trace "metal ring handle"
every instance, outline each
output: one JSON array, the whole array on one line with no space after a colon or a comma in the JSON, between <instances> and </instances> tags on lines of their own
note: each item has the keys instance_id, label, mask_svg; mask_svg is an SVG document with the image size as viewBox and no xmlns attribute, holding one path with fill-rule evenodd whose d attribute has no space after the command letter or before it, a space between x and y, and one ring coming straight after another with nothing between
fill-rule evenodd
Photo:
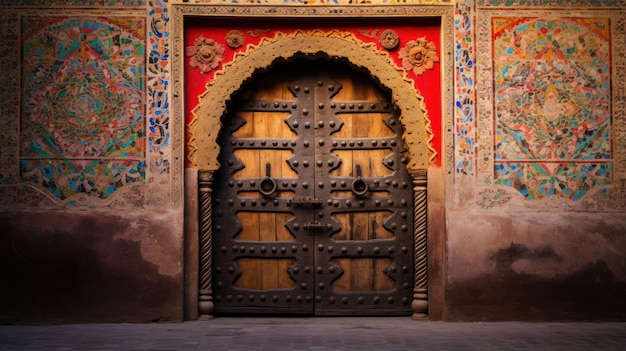
<instances>
[{"instance_id":1,"label":"metal ring handle","mask_svg":"<svg viewBox=\"0 0 626 351\"><path fill-rule=\"evenodd\" d=\"M259 191L260 191L262 195L267 197L271 196L276 192L277 188L277 184L275 180L270 176L271 174L271 164L268 162L266 162L266 176L259 184Z\"/></svg>"},{"instance_id":2,"label":"metal ring handle","mask_svg":"<svg viewBox=\"0 0 626 351\"><path fill-rule=\"evenodd\" d=\"M277 188L277 184L275 180L274 179L270 177L265 177L259 184L259 191L260 191L262 195L267 197L271 196L276 192Z\"/></svg>"},{"instance_id":3,"label":"metal ring handle","mask_svg":"<svg viewBox=\"0 0 626 351\"><path fill-rule=\"evenodd\" d=\"M355 195L359 197L363 196L368 193L369 187L367 183L362 177L362 170L360 165L356 163L355 169L356 177L357 177L352 183L352 191Z\"/></svg>"},{"instance_id":4,"label":"metal ring handle","mask_svg":"<svg viewBox=\"0 0 626 351\"><path fill-rule=\"evenodd\" d=\"M352 192L357 196L364 196L369 191L369 187L366 181L362 178L356 178L352 183Z\"/></svg>"}]
</instances>

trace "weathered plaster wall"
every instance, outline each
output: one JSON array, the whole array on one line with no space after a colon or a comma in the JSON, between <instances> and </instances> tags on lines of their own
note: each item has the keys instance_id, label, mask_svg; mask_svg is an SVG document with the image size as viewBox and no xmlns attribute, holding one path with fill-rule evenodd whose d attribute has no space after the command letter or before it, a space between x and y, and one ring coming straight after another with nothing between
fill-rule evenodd
<instances>
[{"instance_id":1,"label":"weathered plaster wall","mask_svg":"<svg viewBox=\"0 0 626 351\"><path fill-rule=\"evenodd\" d=\"M5 211L0 214L0 225L2 232L0 239L0 281L4 287L0 291L0 323L53 323L182 321L183 268L182 263L183 251L181 237L182 220L179 211L163 210L149 211L131 211L116 214L112 211L67 211L51 213L47 211Z\"/></svg>"},{"instance_id":2,"label":"weathered plaster wall","mask_svg":"<svg viewBox=\"0 0 626 351\"><path fill-rule=\"evenodd\" d=\"M574 213L503 213L449 210L447 253L448 263L448 281L446 319L453 321L463 320L623 320L626 316L626 217L623 213L614 215Z\"/></svg>"}]
</instances>

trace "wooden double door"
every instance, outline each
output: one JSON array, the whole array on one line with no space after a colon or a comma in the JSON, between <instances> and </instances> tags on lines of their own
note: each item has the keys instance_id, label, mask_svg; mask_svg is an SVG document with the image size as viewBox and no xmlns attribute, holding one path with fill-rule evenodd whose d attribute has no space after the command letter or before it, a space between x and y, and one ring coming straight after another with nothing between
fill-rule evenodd
<instances>
[{"instance_id":1,"label":"wooden double door","mask_svg":"<svg viewBox=\"0 0 626 351\"><path fill-rule=\"evenodd\" d=\"M368 75L357 72L344 64L303 59L280 65L254 78L230 104L219 139L221 168L216 175L213 198L213 297L216 313L309 314L324 315L410 315L414 273L413 244L413 195L398 113L388 96Z\"/></svg>"}]
</instances>

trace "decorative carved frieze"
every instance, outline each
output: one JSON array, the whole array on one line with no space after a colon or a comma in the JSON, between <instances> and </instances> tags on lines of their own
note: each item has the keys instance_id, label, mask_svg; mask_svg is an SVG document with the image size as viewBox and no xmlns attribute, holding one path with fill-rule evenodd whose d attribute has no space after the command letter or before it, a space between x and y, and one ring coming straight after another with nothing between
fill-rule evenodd
<instances>
[{"instance_id":1,"label":"decorative carved frieze","mask_svg":"<svg viewBox=\"0 0 626 351\"><path fill-rule=\"evenodd\" d=\"M400 68L395 68L387 53L378 50L372 45L361 42L350 33L333 31L328 32L320 31L298 31L293 35L278 34L273 39L263 39L258 46L251 46L243 53L236 55L233 61L225 65L208 84L207 91L201 96L199 105L193 112L196 117L191 124L191 159L202 169L218 169L217 152L207 152L207 150L217 150L215 133L220 129L219 121L225 110L226 103L242 83L253 75L255 71L270 67L278 58L287 60L300 54L317 55L322 52L330 58L345 58L355 67L367 69L383 85L391 91L394 104L402 111L401 120L405 128L404 138L410 157L409 169L426 169L435 157L435 151L431 144L432 132L425 105L422 98L412 88L413 84Z\"/></svg>"}]
</instances>

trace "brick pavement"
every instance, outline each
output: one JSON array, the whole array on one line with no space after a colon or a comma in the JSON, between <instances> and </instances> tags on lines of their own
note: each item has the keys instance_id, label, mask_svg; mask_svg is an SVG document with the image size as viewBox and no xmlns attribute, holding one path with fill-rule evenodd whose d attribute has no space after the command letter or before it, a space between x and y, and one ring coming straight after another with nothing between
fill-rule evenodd
<instances>
[{"instance_id":1,"label":"brick pavement","mask_svg":"<svg viewBox=\"0 0 626 351\"><path fill-rule=\"evenodd\" d=\"M90 324L43 326L0 326L0 350L158 350L215 350L219 351L290 350L431 350L436 351L459 350L465 351L480 350L548 350L552 351L593 350L626 350L626 323L536 323L514 322L482 323L456 323L421 321L412 321L409 317L357 318L342 317L332 318L228 318L180 323L126 324Z\"/></svg>"}]
</instances>

